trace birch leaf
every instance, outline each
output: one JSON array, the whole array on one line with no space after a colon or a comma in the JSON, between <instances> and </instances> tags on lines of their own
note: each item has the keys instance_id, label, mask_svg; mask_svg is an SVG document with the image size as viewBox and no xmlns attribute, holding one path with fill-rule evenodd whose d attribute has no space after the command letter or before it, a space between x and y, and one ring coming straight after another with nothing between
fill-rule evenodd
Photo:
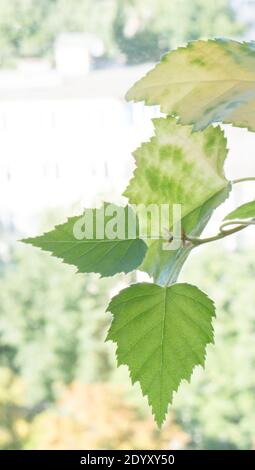
<instances>
[{"instance_id":1,"label":"birch leaf","mask_svg":"<svg viewBox=\"0 0 255 470\"><path fill-rule=\"evenodd\" d=\"M249 202L244 204L240 206L234 210L226 216L225 216L224 220L242 219L246 219L255 218L255 201L251 201Z\"/></svg>"},{"instance_id":2,"label":"birch leaf","mask_svg":"<svg viewBox=\"0 0 255 470\"><path fill-rule=\"evenodd\" d=\"M213 343L213 333L212 320L215 314L213 302L202 292L194 286L187 284L175 284L166 288L154 284L140 283L123 290L111 300L108 309L113 315L113 321L109 331L107 339L117 343L117 353L118 365L125 364L129 367L132 383L139 381L143 395L147 396L157 423L161 427L167 412L168 404L172 402L173 393L177 390L182 379L190 380L193 369L197 365L204 365L207 344Z\"/></svg>"},{"instance_id":3,"label":"birch leaf","mask_svg":"<svg viewBox=\"0 0 255 470\"><path fill-rule=\"evenodd\" d=\"M197 133L192 132L191 126L179 126L174 118L154 118L155 134L148 143L144 143L134 153L136 164L134 175L124 193L128 198L130 203L136 205L143 204L147 207L151 204L156 204L158 208L162 204L168 204L172 208L172 204L181 204L181 214L182 218L200 207L217 193L228 186L228 182L225 177L223 167L227 152L226 141L223 131L218 127L211 127ZM168 229L172 226L172 211L171 209Z\"/></svg>"},{"instance_id":4,"label":"birch leaf","mask_svg":"<svg viewBox=\"0 0 255 470\"><path fill-rule=\"evenodd\" d=\"M192 125L194 130L200 130L215 122L230 123L238 127L245 127L255 132L255 42L239 42L230 40L216 39L207 41L201 40L191 42L185 47L181 47L166 54L159 63L144 77L134 84L127 94L127 100L143 101L148 105L160 105L161 111L169 115L179 117L179 124Z\"/></svg>"},{"instance_id":5,"label":"birch leaf","mask_svg":"<svg viewBox=\"0 0 255 470\"><path fill-rule=\"evenodd\" d=\"M107 236L105 229L109 221L113 220L113 216L105 215L105 210L110 204L106 203L99 209L86 209L83 215L69 218L67 222L57 226L51 231L39 236L22 240L24 242L40 248L43 250L51 252L52 255L62 259L65 263L73 265L77 267L78 272L84 273L88 273L92 272L99 273L103 276L110 276L122 272L127 273L137 268L141 263L145 255L147 248L146 242L138 238L138 220L134 238L128 238L128 216L132 221L136 217L131 208L127 205L124 209L124 226L123 240L119 238L111 239ZM86 233L80 240L75 236L74 227L80 228L75 224L81 224L80 229L85 231L85 215L91 214L93 219L92 223L93 231L90 237L86 237ZM100 238L96 232L96 222L99 218L102 222ZM123 209L118 206L111 204L112 210Z\"/></svg>"}]
</instances>

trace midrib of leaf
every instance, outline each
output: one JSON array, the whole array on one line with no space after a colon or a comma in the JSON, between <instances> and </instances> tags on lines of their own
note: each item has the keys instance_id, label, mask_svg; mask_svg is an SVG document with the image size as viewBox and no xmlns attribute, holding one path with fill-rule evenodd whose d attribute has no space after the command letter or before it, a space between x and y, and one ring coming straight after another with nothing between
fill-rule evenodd
<instances>
[{"instance_id":1,"label":"midrib of leaf","mask_svg":"<svg viewBox=\"0 0 255 470\"><path fill-rule=\"evenodd\" d=\"M161 353L160 372L160 401L159 399L160 407L159 405L160 412L161 414L162 400L162 377L163 363L164 345L164 336L165 324L166 310L167 294L167 290L165 287L164 304L164 309L162 322L161 337Z\"/></svg>"},{"instance_id":2,"label":"midrib of leaf","mask_svg":"<svg viewBox=\"0 0 255 470\"><path fill-rule=\"evenodd\" d=\"M56 240L40 241L40 243L45 244L49 244L49 243L53 244L55 243L59 243L63 244L64 243L73 243L71 244L77 243L81 244L83 243L87 244L92 243L96 244L97 243L108 243L106 242L114 243L134 241L140 239L138 238L131 239L125 238L127 239L116 239L108 240L110 239L94 240L66 240L60 241L62 240Z\"/></svg>"},{"instance_id":3,"label":"midrib of leaf","mask_svg":"<svg viewBox=\"0 0 255 470\"><path fill-rule=\"evenodd\" d=\"M148 89L158 87L163 85L168 86L166 85L172 86L189 84L198 83L196 84L207 83L228 83L226 82L234 83L232 82L239 83L248 83L255 84L255 80L237 79L212 79L208 80L204 79L199 79L197 80L191 80L175 82L162 82L148 86L143 86L144 89ZM144 78L147 77L146 75Z\"/></svg>"}]
</instances>

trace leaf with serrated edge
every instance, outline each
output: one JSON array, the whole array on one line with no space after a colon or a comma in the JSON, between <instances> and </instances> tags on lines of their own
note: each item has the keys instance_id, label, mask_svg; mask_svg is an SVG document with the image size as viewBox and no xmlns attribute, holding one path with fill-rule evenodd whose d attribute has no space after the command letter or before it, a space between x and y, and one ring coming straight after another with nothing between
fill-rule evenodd
<instances>
[{"instance_id":1,"label":"leaf with serrated edge","mask_svg":"<svg viewBox=\"0 0 255 470\"><path fill-rule=\"evenodd\" d=\"M255 218L255 201L251 201L249 202L244 204L240 206L227 215L225 216L224 220L242 219L246 219Z\"/></svg>"},{"instance_id":2,"label":"leaf with serrated edge","mask_svg":"<svg viewBox=\"0 0 255 470\"><path fill-rule=\"evenodd\" d=\"M111 300L108 309L113 315L113 320L107 338L117 343L117 353L118 365L128 365L132 383L139 381L143 395L147 396L157 423L160 427L164 421L168 408L168 404L172 402L173 392L178 390L181 380L185 379L189 381L193 370L196 365L204 366L206 350L206 345L213 342L213 333L212 320L215 314L214 304L206 295L196 287L189 284L177 284L164 288L154 284L143 283L133 285L123 290Z\"/></svg>"},{"instance_id":3,"label":"leaf with serrated edge","mask_svg":"<svg viewBox=\"0 0 255 470\"><path fill-rule=\"evenodd\" d=\"M179 116L179 123L193 125L193 130L205 129L210 123L217 122L230 123L238 127L245 127L255 132L255 42L240 42L222 39L206 40L191 41L186 47L181 47L166 54L156 66L144 77L134 84L127 94L127 100L143 101L148 105L160 105L161 111L169 115Z\"/></svg>"},{"instance_id":4,"label":"leaf with serrated edge","mask_svg":"<svg viewBox=\"0 0 255 470\"><path fill-rule=\"evenodd\" d=\"M147 142L142 144L134 153L136 164L134 175L124 193L131 204L144 204L148 206L152 204L169 204L172 208L172 204L182 204L182 218L196 209L201 207L206 201L228 185L224 174L223 167L227 152L226 141L223 131L218 127L210 127L204 131L193 133L190 126L178 126L174 118L157 118L153 120L156 134ZM167 228L171 228L171 217ZM169 215L172 216L172 210Z\"/></svg>"},{"instance_id":5,"label":"leaf with serrated edge","mask_svg":"<svg viewBox=\"0 0 255 470\"><path fill-rule=\"evenodd\" d=\"M22 241L50 252L55 256L62 259L65 263L73 265L77 267L78 272L84 273L88 273L92 272L99 273L103 276L110 276L122 272L126 273L134 270L140 265L145 255L147 248L146 242L138 238L109 239L105 236L101 239L96 239L98 238L77 240L73 233L74 223L82 217L82 215L69 218L67 222L57 226L51 231L37 237L24 239ZM129 206L125 206L125 214L127 218L127 212L132 210ZM105 216L105 223L112 218L109 216ZM95 224L95 213L96 209L93 209L94 221ZM125 230L128 228L126 223ZM103 210L103 207L97 210ZM111 206L118 208L118 206Z\"/></svg>"}]
</instances>

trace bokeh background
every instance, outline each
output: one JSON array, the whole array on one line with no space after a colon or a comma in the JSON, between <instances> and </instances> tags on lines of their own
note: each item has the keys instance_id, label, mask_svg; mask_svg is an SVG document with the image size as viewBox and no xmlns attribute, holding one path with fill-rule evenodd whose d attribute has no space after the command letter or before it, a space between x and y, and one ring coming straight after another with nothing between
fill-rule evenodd
<instances>
[{"instance_id":1,"label":"bokeh background","mask_svg":"<svg viewBox=\"0 0 255 470\"><path fill-rule=\"evenodd\" d=\"M134 274L106 279L93 275L76 275L74 269L33 248L17 242L20 238L47 230L67 217L104 200L121 201L121 193L133 171L132 150L152 132L150 118L158 113L157 108L145 109L143 104L125 104L124 94L132 83L142 75L168 50L195 38L226 37L238 39L255 39L255 1L238 0L53 0L0 0L0 449L255 449L255 443L255 232L251 227L235 237L196 250L187 263L181 278L197 285L215 299L218 313L215 321L216 345L209 347L205 371L196 368L190 385L183 383L169 411L169 416L162 430L158 431L137 385L132 388L125 366L117 370L113 344L103 342L111 319L105 309L111 295L135 279ZM255 175L255 136L245 130L224 126L229 142L229 156L225 171L229 178ZM253 182L236 187L231 197L216 213L206 232L213 233L225 212L254 197ZM138 280L145 276L138 272Z\"/></svg>"}]
</instances>

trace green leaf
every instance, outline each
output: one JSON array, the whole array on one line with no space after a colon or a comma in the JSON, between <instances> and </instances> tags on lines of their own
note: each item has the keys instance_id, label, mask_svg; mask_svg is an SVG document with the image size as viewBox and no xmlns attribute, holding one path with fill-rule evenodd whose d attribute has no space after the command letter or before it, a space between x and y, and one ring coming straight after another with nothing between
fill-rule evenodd
<instances>
[{"instance_id":1,"label":"green leaf","mask_svg":"<svg viewBox=\"0 0 255 470\"><path fill-rule=\"evenodd\" d=\"M127 100L144 101L148 105L159 105L162 112L179 117L179 123L193 125L193 130L203 129L213 122L231 123L235 126L242 127L255 131L255 42L240 42L218 39L205 41L201 40L191 42L185 47L180 47L176 50L170 52L164 56L159 64L133 86L127 94Z\"/></svg>"},{"instance_id":2,"label":"green leaf","mask_svg":"<svg viewBox=\"0 0 255 470\"><path fill-rule=\"evenodd\" d=\"M199 364L203 366L205 361L206 345L213 342L213 334L212 319L215 314L213 302L202 292L194 286L187 284L175 284L166 288L154 284L140 283L123 290L110 301L108 309L113 315L113 320L107 338L117 343L117 353L118 365L125 364L129 367L132 383L139 381L143 395L147 396L157 423L161 427L167 412L168 404L172 402L173 392L177 390L182 379L190 380L191 375L194 367Z\"/></svg>"},{"instance_id":3,"label":"green leaf","mask_svg":"<svg viewBox=\"0 0 255 470\"><path fill-rule=\"evenodd\" d=\"M223 169L224 161L227 153L226 142L223 131L218 127L210 127L204 131L193 133L190 126L179 126L174 118L158 118L153 120L155 130L155 134L148 143L144 143L134 153L137 166L133 177L124 193L128 198L131 204L144 204L148 206L152 204L182 204L182 218L196 209L200 208L204 203L228 185ZM169 229L172 224L171 218Z\"/></svg>"},{"instance_id":4,"label":"green leaf","mask_svg":"<svg viewBox=\"0 0 255 470\"><path fill-rule=\"evenodd\" d=\"M193 248L190 246L182 246L176 250L163 250L162 248L163 240L154 240L149 246L142 264L139 268L139 270L147 272L154 280L158 285L166 285L166 283L171 283L176 282L183 265ZM195 210L183 218L182 222L182 226L185 232L191 236L197 237L201 235L213 212L229 195L231 186L230 184L207 201L199 208Z\"/></svg>"},{"instance_id":5,"label":"green leaf","mask_svg":"<svg viewBox=\"0 0 255 470\"><path fill-rule=\"evenodd\" d=\"M240 206L226 216L225 216L224 220L240 219L244 219L255 218L255 201L251 201L249 202L244 204Z\"/></svg>"},{"instance_id":6,"label":"green leaf","mask_svg":"<svg viewBox=\"0 0 255 470\"><path fill-rule=\"evenodd\" d=\"M86 209L82 215L69 218L66 223L56 226L53 230L35 238L28 238L21 241L50 252L55 256L62 259L66 263L76 266L79 272L84 273L88 273L92 272L99 273L103 276L110 276L122 272L127 273L137 268L141 263L145 255L147 248L147 244L136 236L136 238L127 238L127 233L128 227L127 220L135 220L136 216L130 206L125 206L125 234L123 239L109 239L105 233L105 228L108 222L113 220L113 216L104 216L103 227L103 234L101 239L96 238L96 217L100 217L109 205L106 203L99 209ZM93 238L88 238L77 239L74 234L74 230L75 224L81 222L83 226L84 214L89 216L89 210L93 217ZM118 212L120 206L110 205ZM137 228L136 233L137 235L139 227L137 222Z\"/></svg>"}]
</instances>

